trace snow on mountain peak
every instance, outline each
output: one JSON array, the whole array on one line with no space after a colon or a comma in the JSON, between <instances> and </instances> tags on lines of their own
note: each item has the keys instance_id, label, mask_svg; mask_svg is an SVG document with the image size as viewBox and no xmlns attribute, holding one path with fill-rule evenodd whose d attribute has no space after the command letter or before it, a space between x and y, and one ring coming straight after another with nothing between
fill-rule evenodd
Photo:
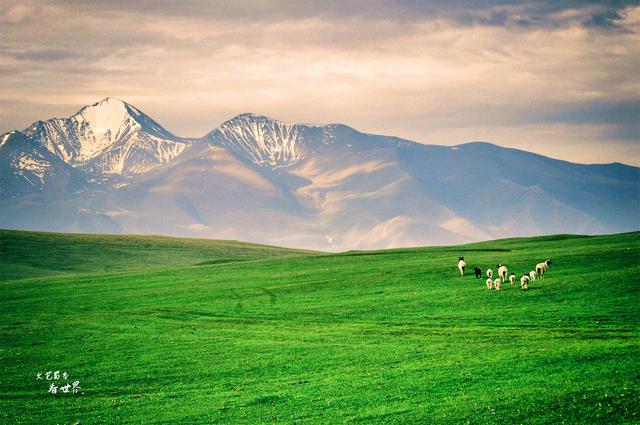
<instances>
[{"instance_id":1,"label":"snow on mountain peak","mask_svg":"<svg viewBox=\"0 0 640 425\"><path fill-rule=\"evenodd\" d=\"M269 117L263 115L250 112L245 112L247 113L241 113L226 122L238 120L253 121L277 121Z\"/></svg>"},{"instance_id":2,"label":"snow on mountain peak","mask_svg":"<svg viewBox=\"0 0 640 425\"><path fill-rule=\"evenodd\" d=\"M291 165L303 157L303 126L296 124L291 124L278 121L265 116L251 113L244 113L226 121L215 130L207 135L208 139L230 150L236 154L258 165L263 166L279 167Z\"/></svg>"},{"instance_id":3,"label":"snow on mountain peak","mask_svg":"<svg viewBox=\"0 0 640 425\"><path fill-rule=\"evenodd\" d=\"M14 136L15 136L22 133L16 130L13 130L0 136L0 147L1 147Z\"/></svg>"},{"instance_id":4,"label":"snow on mountain peak","mask_svg":"<svg viewBox=\"0 0 640 425\"><path fill-rule=\"evenodd\" d=\"M73 117L81 123L83 119L91 128L93 133L96 137L98 144L95 148L101 148L100 138L102 143L110 143L112 134L114 137L122 126L128 124L125 122L129 115L124 102L110 98L106 98L103 100L90 106L83 108Z\"/></svg>"},{"instance_id":5,"label":"snow on mountain peak","mask_svg":"<svg viewBox=\"0 0 640 425\"><path fill-rule=\"evenodd\" d=\"M91 105L84 107L74 115L68 118L36 122L24 132L29 136L37 140L56 156L73 166L78 166L102 173L142 172L169 161L177 155L187 146L187 142L173 135L139 110L125 102L114 98L108 97Z\"/></svg>"}]
</instances>

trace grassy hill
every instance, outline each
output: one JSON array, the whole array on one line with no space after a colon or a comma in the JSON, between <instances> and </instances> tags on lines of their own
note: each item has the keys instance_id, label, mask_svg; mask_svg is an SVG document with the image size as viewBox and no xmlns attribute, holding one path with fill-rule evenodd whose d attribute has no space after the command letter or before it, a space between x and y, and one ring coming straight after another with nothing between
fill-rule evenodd
<instances>
[{"instance_id":1,"label":"grassy hill","mask_svg":"<svg viewBox=\"0 0 640 425\"><path fill-rule=\"evenodd\" d=\"M640 415L640 232L610 236L584 237L561 236L505 240L461 246L297 256L197 265L193 264L230 257L176 249L164 251L165 266L148 268L148 256L124 236L117 251L124 260L113 263L100 237L88 237L86 249L78 253L72 242L54 253L44 248L39 256L19 247L0 265L3 276L16 277L10 268L15 263L33 277L43 263L43 276L0 282L1 400L0 422L9 423L301 423L585 423L637 423ZM544 281L534 281L527 293L507 284L502 292L488 291L483 280L457 274L457 256L464 255L469 266L494 267L499 261L518 274L532 270L535 264L549 257L554 261ZM65 370L82 388L78 394L47 394L51 381L35 379L38 372ZM33 235L43 247L64 235ZM95 273L107 264L118 264L118 273ZM97 255L96 267L84 270L79 264L92 258ZM63 270L73 270L73 275L49 275Z\"/></svg>"},{"instance_id":2,"label":"grassy hill","mask_svg":"<svg viewBox=\"0 0 640 425\"><path fill-rule=\"evenodd\" d=\"M74 234L18 231L0 229L0 269L3 273L1 278L5 280L56 274L69 274L116 271L160 267L182 266L203 263L213 264L232 261L279 257L304 254L309 255L311 251L290 249L235 241L179 238L159 236L106 235L90 234Z\"/></svg>"}]
</instances>

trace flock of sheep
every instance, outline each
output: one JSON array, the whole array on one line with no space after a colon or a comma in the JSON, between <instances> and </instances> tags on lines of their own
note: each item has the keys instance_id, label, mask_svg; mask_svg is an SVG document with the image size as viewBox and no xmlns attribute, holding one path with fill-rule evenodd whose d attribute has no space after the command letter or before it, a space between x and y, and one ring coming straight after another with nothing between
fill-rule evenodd
<instances>
[{"instance_id":1,"label":"flock of sheep","mask_svg":"<svg viewBox=\"0 0 640 425\"><path fill-rule=\"evenodd\" d=\"M549 258L545 261L537 264L534 271L530 271L529 273L524 273L520 278L520 285L522 290L528 290L530 280L535 282L536 278L544 279L545 272L552 262ZM488 290L495 288L495 290L500 291L502 282L506 283L508 270L506 266L499 264L497 266L498 274L498 278L493 281L493 271L490 267L486 272L486 285ZM459 257L458 268L462 277L464 275L466 264L463 257ZM482 272L480 268L474 266L475 278L482 278ZM511 285L514 285L516 281L516 275L512 272L508 278Z\"/></svg>"}]
</instances>

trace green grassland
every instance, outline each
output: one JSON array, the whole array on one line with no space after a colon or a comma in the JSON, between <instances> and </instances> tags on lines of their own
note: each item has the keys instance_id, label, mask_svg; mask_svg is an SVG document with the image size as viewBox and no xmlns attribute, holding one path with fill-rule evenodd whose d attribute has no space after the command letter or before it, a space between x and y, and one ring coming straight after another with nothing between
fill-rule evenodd
<instances>
[{"instance_id":1,"label":"green grassland","mask_svg":"<svg viewBox=\"0 0 640 425\"><path fill-rule=\"evenodd\" d=\"M639 423L640 411L640 233L591 237L559 236L502 240L456 247L418 248L322 255L232 242L1 232L0 295L0 422L9 424L104 423L166 424L253 423L497 423L574 424ZM487 290L483 279L460 277L456 266L459 255L464 255L469 269L478 264L483 270L500 262L519 275L532 270L536 263L550 257L554 261L544 281L536 280L526 292L506 284L500 292ZM79 394L48 394L48 381L36 380L36 373L49 370L67 371L82 386Z\"/></svg>"},{"instance_id":2,"label":"green grassland","mask_svg":"<svg viewBox=\"0 0 640 425\"><path fill-rule=\"evenodd\" d=\"M194 265L203 263L214 264L232 261L279 257L300 254L313 254L311 251L289 249L234 241L179 238L159 236L104 235L88 234L72 234L37 232L28 232L0 229L0 269L2 273L0 279L4 280L58 274L72 274L98 272L110 272L158 267Z\"/></svg>"}]
</instances>

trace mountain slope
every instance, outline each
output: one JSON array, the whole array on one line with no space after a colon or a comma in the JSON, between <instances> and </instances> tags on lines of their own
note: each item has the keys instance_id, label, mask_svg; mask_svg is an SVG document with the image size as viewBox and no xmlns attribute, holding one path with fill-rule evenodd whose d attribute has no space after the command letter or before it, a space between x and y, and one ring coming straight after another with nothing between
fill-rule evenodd
<instances>
[{"instance_id":1,"label":"mountain slope","mask_svg":"<svg viewBox=\"0 0 640 425\"><path fill-rule=\"evenodd\" d=\"M45 148L27 137L22 132L14 131L0 136L0 199L17 197L36 193L48 195L55 195L83 188L82 178L76 170L52 154Z\"/></svg>"},{"instance_id":2,"label":"mountain slope","mask_svg":"<svg viewBox=\"0 0 640 425\"><path fill-rule=\"evenodd\" d=\"M295 124L289 124L276 121L264 116L248 113L239 115L225 122L206 136L212 142L228 149L235 154L260 166L280 167L289 165L301 159L304 154L302 146L302 126Z\"/></svg>"},{"instance_id":3,"label":"mountain slope","mask_svg":"<svg viewBox=\"0 0 640 425\"><path fill-rule=\"evenodd\" d=\"M476 142L452 147L426 145L392 137L367 134L341 124L317 125L286 123L255 114L243 114L228 120L199 140L177 139L135 108L123 102L109 99L84 109L71 119L35 123L27 143L47 152L45 146L69 163L59 162L74 172L72 180L84 190L60 191L56 198L33 195L18 196L4 203L0 219L1 227L58 231L162 234L180 236L231 239L323 250L343 250L460 243L504 237L559 233L591 234L630 231L640 229L640 169L621 164L593 165L573 164L514 149ZM65 131L48 131L62 123ZM25 170L11 169L16 176ZM150 139L160 144L144 144Z\"/></svg>"},{"instance_id":4,"label":"mountain slope","mask_svg":"<svg viewBox=\"0 0 640 425\"><path fill-rule=\"evenodd\" d=\"M233 122L232 131L219 132L210 140L230 149L274 181L284 182L301 204L308 208L308 216L328 244L325 249L371 248L432 243L453 243L518 235L531 235L563 232L592 234L634 230L640 228L640 173L638 168L620 164L602 165L573 164L514 149L507 149L486 143L471 143L454 147L425 145L395 138L362 133L343 125L312 126L300 124L288 124L289 134L295 134L294 145L298 155L283 167L266 167L248 147L261 146L261 140L282 140L282 146L275 146L273 150L284 151L292 143L277 136L282 124L261 116L245 114L224 123L223 128ZM261 130L237 137L247 128ZM286 184L293 178L304 185Z\"/></svg>"},{"instance_id":5,"label":"mountain slope","mask_svg":"<svg viewBox=\"0 0 640 425\"><path fill-rule=\"evenodd\" d=\"M640 172L638 168L620 164L600 165L573 164L514 149L508 149L486 143L470 143L450 148L429 146L425 147L408 146L399 151L399 158L403 168L410 172L413 178L436 199L461 215L472 218L482 227L487 229L496 237L504 237L516 234L525 235L566 232L571 233L601 233L636 230L640 225L638 214L640 210Z\"/></svg>"},{"instance_id":6,"label":"mountain slope","mask_svg":"<svg viewBox=\"0 0 640 425\"><path fill-rule=\"evenodd\" d=\"M38 121L24 131L26 135L41 144L58 157L71 165L93 172L110 174L137 173L143 172L168 162L180 153L188 144L187 140L176 137L133 106L114 98L107 98L90 106L85 107L72 117L60 119L56 118L45 121Z\"/></svg>"},{"instance_id":7,"label":"mountain slope","mask_svg":"<svg viewBox=\"0 0 640 425\"><path fill-rule=\"evenodd\" d=\"M275 243L277 233L297 232L301 230L298 224L306 224L302 217L304 213L297 201L286 188L266 177L256 169L249 166L225 149L203 141L189 146L182 154L169 164L134 178L129 184L119 184L99 196L108 207L108 213L119 223L122 232L157 233L185 236L205 235L216 239L235 239L263 243ZM105 207L98 207L96 211L103 211Z\"/></svg>"}]
</instances>

